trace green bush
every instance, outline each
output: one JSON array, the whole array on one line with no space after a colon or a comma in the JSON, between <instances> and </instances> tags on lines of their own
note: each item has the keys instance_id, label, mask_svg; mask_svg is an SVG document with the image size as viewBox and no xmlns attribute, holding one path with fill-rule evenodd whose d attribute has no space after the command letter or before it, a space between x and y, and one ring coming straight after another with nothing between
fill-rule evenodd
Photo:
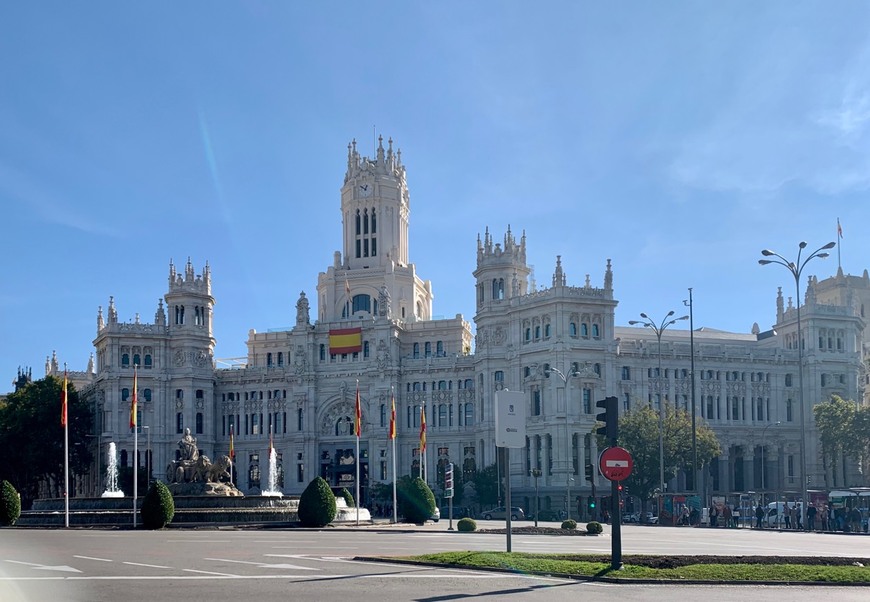
<instances>
[{"instance_id":1,"label":"green bush","mask_svg":"<svg viewBox=\"0 0 870 602\"><path fill-rule=\"evenodd\" d=\"M174 516L175 510L174 501L171 493L167 487L160 481L155 481L148 490L142 502L140 512L143 526L147 529L161 529L171 522Z\"/></svg>"},{"instance_id":2,"label":"green bush","mask_svg":"<svg viewBox=\"0 0 870 602\"><path fill-rule=\"evenodd\" d=\"M347 488L342 488L340 493L345 501L347 508L351 508L356 506L353 496Z\"/></svg>"},{"instance_id":3,"label":"green bush","mask_svg":"<svg viewBox=\"0 0 870 602\"><path fill-rule=\"evenodd\" d=\"M301 495L298 507L298 517L303 527L321 528L329 524L334 520L337 513L336 500L328 484L323 478L319 476L312 480Z\"/></svg>"},{"instance_id":4,"label":"green bush","mask_svg":"<svg viewBox=\"0 0 870 602\"><path fill-rule=\"evenodd\" d=\"M602 524L596 521L592 521L586 524L586 528L587 534L593 535L597 535L602 533L603 529Z\"/></svg>"},{"instance_id":5,"label":"green bush","mask_svg":"<svg viewBox=\"0 0 870 602\"><path fill-rule=\"evenodd\" d=\"M474 519L467 517L458 520L457 527L458 531L463 532L471 532L476 531L477 527L476 521Z\"/></svg>"},{"instance_id":6,"label":"green bush","mask_svg":"<svg viewBox=\"0 0 870 602\"><path fill-rule=\"evenodd\" d=\"M566 519L568 520L564 520L561 524L561 528L564 529L568 530L572 530L576 529L577 525L576 521L572 519Z\"/></svg>"},{"instance_id":7,"label":"green bush","mask_svg":"<svg viewBox=\"0 0 870 602\"><path fill-rule=\"evenodd\" d=\"M19 494L12 484L5 480L0 483L0 526L9 526L14 525L21 513L21 503Z\"/></svg>"},{"instance_id":8,"label":"green bush","mask_svg":"<svg viewBox=\"0 0 870 602\"><path fill-rule=\"evenodd\" d=\"M420 477L413 479L406 476L397 481L397 496L398 510L404 517L407 522L418 523L425 523L433 515L436 506L434 495L426 483Z\"/></svg>"}]
</instances>

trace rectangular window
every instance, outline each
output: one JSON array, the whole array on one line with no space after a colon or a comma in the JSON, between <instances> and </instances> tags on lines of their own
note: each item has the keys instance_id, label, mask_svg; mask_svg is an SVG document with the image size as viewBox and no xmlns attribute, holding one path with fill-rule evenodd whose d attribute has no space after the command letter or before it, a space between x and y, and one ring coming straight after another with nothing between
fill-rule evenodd
<instances>
[{"instance_id":1,"label":"rectangular window","mask_svg":"<svg viewBox=\"0 0 870 602\"><path fill-rule=\"evenodd\" d=\"M298 431L302 431L304 427L303 416L303 409L299 408L298 410L297 408L297 429Z\"/></svg>"},{"instance_id":2,"label":"rectangular window","mask_svg":"<svg viewBox=\"0 0 870 602\"><path fill-rule=\"evenodd\" d=\"M176 433L181 434L179 433L183 433L183 414L182 412L178 412L177 414L176 412Z\"/></svg>"}]
</instances>

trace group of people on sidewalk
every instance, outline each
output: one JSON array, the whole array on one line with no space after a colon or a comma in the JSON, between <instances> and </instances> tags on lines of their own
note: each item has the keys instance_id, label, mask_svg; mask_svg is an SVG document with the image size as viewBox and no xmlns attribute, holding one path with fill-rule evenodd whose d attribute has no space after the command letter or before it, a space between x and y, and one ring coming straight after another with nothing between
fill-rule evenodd
<instances>
[{"instance_id":1,"label":"group of people on sidewalk","mask_svg":"<svg viewBox=\"0 0 870 602\"><path fill-rule=\"evenodd\" d=\"M840 507L836 508L830 503L808 506L806 514L807 530L812 531L835 532L850 532L854 533L867 532L867 522L863 519L861 511L857 508ZM804 530L803 519L801 509L797 502L785 503L782 512L782 517L777 516L777 509L770 509L770 515L776 517L771 525L767 519L767 510L759 503L755 509L755 528L762 529L766 527L778 528L788 530Z\"/></svg>"}]
</instances>

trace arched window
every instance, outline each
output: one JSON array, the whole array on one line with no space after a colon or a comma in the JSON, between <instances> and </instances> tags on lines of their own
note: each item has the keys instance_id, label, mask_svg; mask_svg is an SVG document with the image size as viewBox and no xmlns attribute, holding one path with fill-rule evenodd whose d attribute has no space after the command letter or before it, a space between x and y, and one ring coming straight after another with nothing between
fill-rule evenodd
<instances>
[{"instance_id":1,"label":"arched window","mask_svg":"<svg viewBox=\"0 0 870 602\"><path fill-rule=\"evenodd\" d=\"M444 356L444 346L443 341L437 341L436 344L436 356L440 357Z\"/></svg>"},{"instance_id":2,"label":"arched window","mask_svg":"<svg viewBox=\"0 0 870 602\"><path fill-rule=\"evenodd\" d=\"M147 353L144 357L144 368L147 369L151 369L153 365L152 355Z\"/></svg>"},{"instance_id":3,"label":"arched window","mask_svg":"<svg viewBox=\"0 0 870 602\"><path fill-rule=\"evenodd\" d=\"M152 390L149 388L147 388L143 390L143 397L146 402L151 402L152 400Z\"/></svg>"},{"instance_id":4,"label":"arched window","mask_svg":"<svg viewBox=\"0 0 870 602\"><path fill-rule=\"evenodd\" d=\"M128 353L123 353L122 356L121 361L121 365L124 367L129 367L130 363L130 357Z\"/></svg>"},{"instance_id":5,"label":"arched window","mask_svg":"<svg viewBox=\"0 0 870 602\"><path fill-rule=\"evenodd\" d=\"M575 322L571 322L569 325L569 334L572 338L577 336L577 326Z\"/></svg>"},{"instance_id":6,"label":"arched window","mask_svg":"<svg viewBox=\"0 0 870 602\"><path fill-rule=\"evenodd\" d=\"M413 347L413 358L419 358L420 352L420 348L419 343L414 342Z\"/></svg>"},{"instance_id":7,"label":"arched window","mask_svg":"<svg viewBox=\"0 0 870 602\"><path fill-rule=\"evenodd\" d=\"M525 341L527 341L527 342L531 340L531 328L527 327L525 330Z\"/></svg>"},{"instance_id":8,"label":"arched window","mask_svg":"<svg viewBox=\"0 0 870 602\"><path fill-rule=\"evenodd\" d=\"M551 335L551 326L548 322L544 327L544 337L548 339Z\"/></svg>"},{"instance_id":9,"label":"arched window","mask_svg":"<svg viewBox=\"0 0 870 602\"><path fill-rule=\"evenodd\" d=\"M371 313L371 297L366 294L353 295L353 300L352 309L353 313L360 311Z\"/></svg>"},{"instance_id":10,"label":"arched window","mask_svg":"<svg viewBox=\"0 0 870 602\"><path fill-rule=\"evenodd\" d=\"M431 357L432 353L432 347L431 342L425 342L424 347L424 354L426 358Z\"/></svg>"},{"instance_id":11,"label":"arched window","mask_svg":"<svg viewBox=\"0 0 870 602\"><path fill-rule=\"evenodd\" d=\"M367 359L370 355L370 345L368 341L363 342L363 357Z\"/></svg>"},{"instance_id":12,"label":"arched window","mask_svg":"<svg viewBox=\"0 0 870 602\"><path fill-rule=\"evenodd\" d=\"M277 357L277 363L279 367L284 365L284 359L283 352L278 352Z\"/></svg>"},{"instance_id":13,"label":"arched window","mask_svg":"<svg viewBox=\"0 0 870 602\"><path fill-rule=\"evenodd\" d=\"M272 353L270 352L268 353L267 354L267 366L270 367L272 366L273 360Z\"/></svg>"},{"instance_id":14,"label":"arched window","mask_svg":"<svg viewBox=\"0 0 870 602\"><path fill-rule=\"evenodd\" d=\"M587 323L582 323L581 326L581 336L585 338L589 336L588 327Z\"/></svg>"},{"instance_id":15,"label":"arched window","mask_svg":"<svg viewBox=\"0 0 870 602\"><path fill-rule=\"evenodd\" d=\"M593 338L599 338L600 336L599 325L597 324L593 324L592 327L592 334Z\"/></svg>"},{"instance_id":16,"label":"arched window","mask_svg":"<svg viewBox=\"0 0 870 602\"><path fill-rule=\"evenodd\" d=\"M534 338L537 339L535 340L540 339L541 331L541 330L540 326L535 326L535 333Z\"/></svg>"},{"instance_id":17,"label":"arched window","mask_svg":"<svg viewBox=\"0 0 870 602\"><path fill-rule=\"evenodd\" d=\"M320 344L319 347L319 357L320 361L325 361L326 357L326 348L325 344Z\"/></svg>"},{"instance_id":18,"label":"arched window","mask_svg":"<svg viewBox=\"0 0 870 602\"><path fill-rule=\"evenodd\" d=\"M127 388L122 388L121 393L121 397L122 401L128 401L130 396L130 390Z\"/></svg>"},{"instance_id":19,"label":"arched window","mask_svg":"<svg viewBox=\"0 0 870 602\"><path fill-rule=\"evenodd\" d=\"M133 357L133 364L134 366L138 366L141 365L140 356L139 354L134 354Z\"/></svg>"}]
</instances>

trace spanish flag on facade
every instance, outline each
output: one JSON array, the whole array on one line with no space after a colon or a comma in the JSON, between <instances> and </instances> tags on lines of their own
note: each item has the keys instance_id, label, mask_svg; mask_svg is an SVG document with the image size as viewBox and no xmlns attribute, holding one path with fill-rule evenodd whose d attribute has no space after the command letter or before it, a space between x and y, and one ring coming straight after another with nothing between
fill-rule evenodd
<instances>
[{"instance_id":1,"label":"spanish flag on facade","mask_svg":"<svg viewBox=\"0 0 870 602\"><path fill-rule=\"evenodd\" d=\"M362 327L338 329L329 330L329 353L334 355L358 352L362 351Z\"/></svg>"}]
</instances>

